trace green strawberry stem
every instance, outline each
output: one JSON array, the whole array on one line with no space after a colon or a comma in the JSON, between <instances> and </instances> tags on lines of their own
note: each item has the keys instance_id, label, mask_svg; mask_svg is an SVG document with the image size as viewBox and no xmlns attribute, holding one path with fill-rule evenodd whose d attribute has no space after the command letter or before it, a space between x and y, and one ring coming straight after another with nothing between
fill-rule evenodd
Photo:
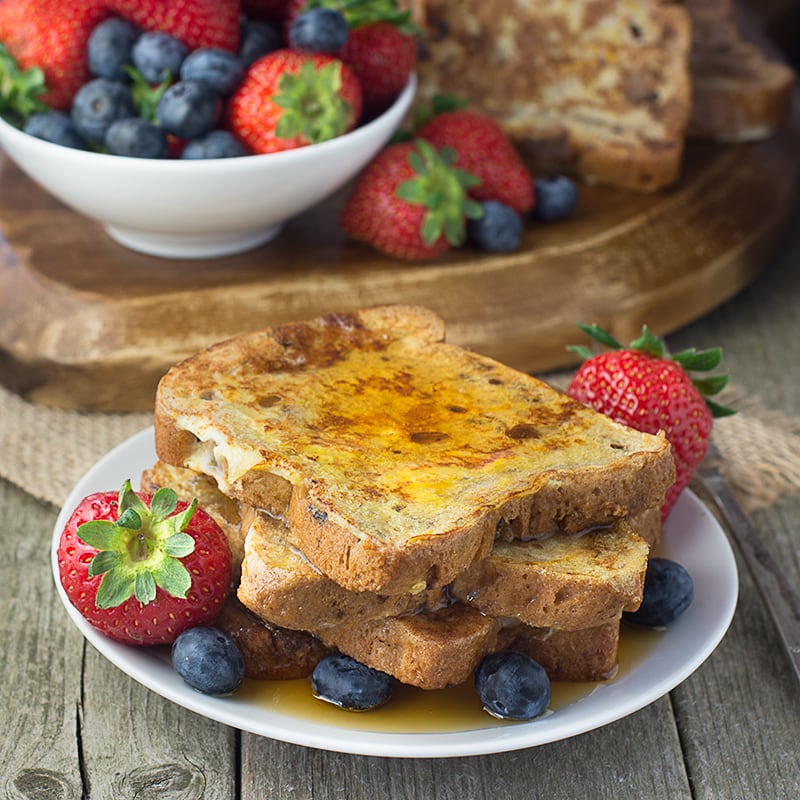
<instances>
[{"instance_id":1,"label":"green strawberry stem","mask_svg":"<svg viewBox=\"0 0 800 800\"><path fill-rule=\"evenodd\" d=\"M24 70L20 69L15 59L4 45L0 44L0 114L13 124L20 126L34 113L48 110L48 106L41 100L41 96L45 93L46 89L44 72L37 67Z\"/></svg>"},{"instance_id":2,"label":"green strawberry stem","mask_svg":"<svg viewBox=\"0 0 800 800\"><path fill-rule=\"evenodd\" d=\"M400 184L395 191L398 197L409 203L423 206L427 209L423 220L421 235L426 245L431 245L444 235L453 247L462 244L466 237L465 219L479 219L483 214L482 205L467 196L468 189L481 182L476 176L453 166L458 155L451 148L443 148L438 152L425 140L416 140L415 149L409 155L409 162L417 176Z\"/></svg>"},{"instance_id":3,"label":"green strawberry stem","mask_svg":"<svg viewBox=\"0 0 800 800\"><path fill-rule=\"evenodd\" d=\"M578 323L579 328L598 343L612 350L626 349L641 352L656 358L665 358L678 364L687 372L715 418L736 414L735 410L713 401L710 397L722 391L728 385L728 376L724 374L698 377L692 372L708 372L719 367L722 359L722 349L717 347L703 350L691 348L670 355L663 339L654 335L645 325L640 336L625 347L609 333L595 324L590 325ZM590 348L583 345L567 346L568 350L587 360L595 354Z\"/></svg>"},{"instance_id":4,"label":"green strawberry stem","mask_svg":"<svg viewBox=\"0 0 800 800\"><path fill-rule=\"evenodd\" d=\"M96 603L99 608L114 608L133 596L144 605L155 599L157 586L175 597L185 598L191 586L191 577L180 559L193 552L195 545L193 537L183 532L189 523L197 507L196 499L180 513L175 513L179 501L173 489L161 488L153 495L150 508L135 494L128 479L120 490L118 504L118 520L93 520L78 526L77 535L84 543L98 551L89 564L89 577L103 575L97 593Z\"/></svg>"},{"instance_id":5,"label":"green strawberry stem","mask_svg":"<svg viewBox=\"0 0 800 800\"><path fill-rule=\"evenodd\" d=\"M125 70L132 80L131 91L135 107L142 118L149 122L157 123L157 106L161 97L172 83L172 77L168 72L165 78L160 84L154 85L150 84L138 70L132 67L126 67Z\"/></svg>"},{"instance_id":6,"label":"green strawberry stem","mask_svg":"<svg viewBox=\"0 0 800 800\"><path fill-rule=\"evenodd\" d=\"M305 61L297 73L285 73L279 80L279 92L274 98L274 103L285 110L276 127L277 137L287 139L302 135L309 143L318 143L346 133L352 112L351 106L339 95L342 83L341 72L341 62L335 60L317 70L312 61Z\"/></svg>"},{"instance_id":7,"label":"green strawberry stem","mask_svg":"<svg viewBox=\"0 0 800 800\"><path fill-rule=\"evenodd\" d=\"M321 7L332 8L340 12L344 17L351 29L373 22L385 22L394 26L404 33L412 35L419 33L419 29L411 23L411 11L399 9L395 0L307 0L303 7L303 11Z\"/></svg>"}]
</instances>

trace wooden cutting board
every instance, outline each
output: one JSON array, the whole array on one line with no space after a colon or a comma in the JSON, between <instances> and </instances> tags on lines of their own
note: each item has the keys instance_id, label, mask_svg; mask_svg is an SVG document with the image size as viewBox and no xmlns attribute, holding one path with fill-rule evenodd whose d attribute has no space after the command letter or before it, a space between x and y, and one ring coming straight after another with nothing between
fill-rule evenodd
<instances>
[{"instance_id":1,"label":"wooden cutting board","mask_svg":"<svg viewBox=\"0 0 800 800\"><path fill-rule=\"evenodd\" d=\"M429 305L448 322L449 339L528 371L546 371L573 363L565 347L579 339L575 321L597 322L627 341L646 323L657 333L668 333L705 313L738 292L766 266L777 247L794 202L798 170L793 129L766 142L729 146L692 144L687 150L683 180L671 190L648 196L599 187L582 187L575 217L560 223L528 222L520 251L506 255L487 255L468 247L430 263L409 264L382 257L361 244L344 240L336 225L342 194L291 222L274 241L248 253L210 261L169 261L130 252L109 239L102 228L49 197L0 154L0 381L34 402L87 410L126 411L150 409L158 377L175 361L214 341L252 329L373 304L402 302Z\"/></svg>"}]
</instances>

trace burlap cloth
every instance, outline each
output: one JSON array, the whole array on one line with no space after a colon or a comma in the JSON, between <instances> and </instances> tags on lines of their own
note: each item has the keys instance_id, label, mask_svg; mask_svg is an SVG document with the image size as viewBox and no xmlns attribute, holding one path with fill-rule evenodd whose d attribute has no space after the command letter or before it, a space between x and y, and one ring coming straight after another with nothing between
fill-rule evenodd
<instances>
[{"instance_id":1,"label":"burlap cloth","mask_svg":"<svg viewBox=\"0 0 800 800\"><path fill-rule=\"evenodd\" d=\"M151 414L88 414L30 404L0 386L0 475L39 499L60 507L77 481L108 450L151 424ZM800 492L800 419L764 407L755 397L738 397L736 392L729 390L723 400L739 410L739 414L716 421L713 438L723 457L723 469L745 510L751 511L772 505L783 495ZM547 380L563 388L566 378L562 375L547 375Z\"/></svg>"}]
</instances>

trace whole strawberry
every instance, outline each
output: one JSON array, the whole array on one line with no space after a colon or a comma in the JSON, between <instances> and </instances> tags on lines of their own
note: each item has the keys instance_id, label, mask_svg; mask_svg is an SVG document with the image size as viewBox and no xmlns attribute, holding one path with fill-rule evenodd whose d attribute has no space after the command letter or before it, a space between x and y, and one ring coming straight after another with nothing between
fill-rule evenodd
<instances>
[{"instance_id":1,"label":"whole strawberry","mask_svg":"<svg viewBox=\"0 0 800 800\"><path fill-rule=\"evenodd\" d=\"M475 181L474 177L454 166L455 154L452 150L435 151L431 145L423 140L388 145L362 172L346 202L341 215L341 227L351 237L365 242L385 254L408 260L433 258L464 242L466 234L466 220L479 217L483 212L481 206L466 195Z\"/></svg>"},{"instance_id":2,"label":"whole strawberry","mask_svg":"<svg viewBox=\"0 0 800 800\"><path fill-rule=\"evenodd\" d=\"M714 370L721 362L721 350L717 348L699 351L692 349L669 355L663 341L644 327L641 337L626 347L596 325L580 325L581 329L611 350L596 354L582 346L568 348L586 359L573 377L567 391L569 395L622 423L641 431L654 434L662 429L671 445L676 469L676 480L666 495L662 511L662 521L666 519L682 491L688 484L694 471L705 455L708 448L714 418L735 413L708 398L725 388L727 376L719 375L694 378L690 372Z\"/></svg>"},{"instance_id":3,"label":"whole strawberry","mask_svg":"<svg viewBox=\"0 0 800 800\"><path fill-rule=\"evenodd\" d=\"M328 140L347 132L355 126L361 114L362 100L360 84L352 71L338 59L329 55L304 53L281 49L265 55L251 66L241 84L229 100L227 108L227 125L254 153L268 153L291 149Z\"/></svg>"},{"instance_id":4,"label":"whole strawberry","mask_svg":"<svg viewBox=\"0 0 800 800\"><path fill-rule=\"evenodd\" d=\"M196 503L179 502L173 489L159 489L153 496L135 493L127 480L118 493L100 492L87 496L72 513L61 535L57 552L60 581L70 601L90 624L110 637L129 644L141 645L170 644L186 628L210 623L218 614L228 593L231 575L231 557L227 540L218 526Z\"/></svg>"},{"instance_id":5,"label":"whole strawberry","mask_svg":"<svg viewBox=\"0 0 800 800\"><path fill-rule=\"evenodd\" d=\"M412 35L399 26L386 21L366 22L352 29L340 55L343 61L353 69L361 82L366 114L371 117L378 115L389 107L405 86L414 69L416 62L416 41Z\"/></svg>"},{"instance_id":6,"label":"whole strawberry","mask_svg":"<svg viewBox=\"0 0 800 800\"><path fill-rule=\"evenodd\" d=\"M485 115L465 108L457 108L436 113L417 128L416 135L428 141L436 148L447 147L453 148L458 154L458 165L479 178L481 182L469 191L473 198L484 201L495 200L504 203L520 214L524 214L534 208L535 200L532 176L515 149L511 141L496 121Z\"/></svg>"},{"instance_id":7,"label":"whole strawberry","mask_svg":"<svg viewBox=\"0 0 800 800\"><path fill-rule=\"evenodd\" d=\"M239 40L240 0L105 0L105 6L147 31L158 31L170 34L181 41L191 50L202 48L219 48L237 52Z\"/></svg>"},{"instance_id":8,"label":"whole strawberry","mask_svg":"<svg viewBox=\"0 0 800 800\"><path fill-rule=\"evenodd\" d=\"M79 88L90 79L86 51L89 38L96 25L111 14L104 0L84 0L68 3L51 0L1 0L0 5L0 39L22 71L37 67L43 71L46 90L38 97L42 102L55 109L67 110Z\"/></svg>"}]
</instances>

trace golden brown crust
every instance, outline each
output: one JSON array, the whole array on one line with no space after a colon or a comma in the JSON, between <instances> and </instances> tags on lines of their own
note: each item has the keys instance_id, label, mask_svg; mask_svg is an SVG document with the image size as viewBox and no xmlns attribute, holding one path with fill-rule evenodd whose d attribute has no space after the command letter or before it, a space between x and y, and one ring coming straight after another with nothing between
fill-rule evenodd
<instances>
[{"instance_id":1,"label":"golden brown crust","mask_svg":"<svg viewBox=\"0 0 800 800\"><path fill-rule=\"evenodd\" d=\"M639 433L618 424L530 376L443 341L442 321L426 309L395 306L337 315L242 336L206 350L174 367L160 382L156 407L156 446L160 459L212 475L225 493L283 516L305 557L330 578L352 590L399 594L443 586L491 549L496 533L521 537L577 531L659 505L675 473L666 437Z\"/></svg>"},{"instance_id":2,"label":"golden brown crust","mask_svg":"<svg viewBox=\"0 0 800 800\"><path fill-rule=\"evenodd\" d=\"M330 649L308 633L282 628L260 619L231 598L225 605L214 624L236 642L244 658L246 678L261 680L283 680L307 677L321 659L330 653Z\"/></svg>"},{"instance_id":3,"label":"golden brown crust","mask_svg":"<svg viewBox=\"0 0 800 800\"><path fill-rule=\"evenodd\" d=\"M620 618L587 629L571 631L539 629L526 626L505 629L501 634L499 644L500 649L509 649L526 653L543 667L552 681L598 681L613 678L618 669L618 654Z\"/></svg>"},{"instance_id":4,"label":"golden brown crust","mask_svg":"<svg viewBox=\"0 0 800 800\"><path fill-rule=\"evenodd\" d=\"M687 9L655 0L629 4L599 0L577 3L561 0L521 4L512 0L493 0L455 4L444 0L426 0L424 49L419 60L420 95L456 94L496 119L525 154L535 172L575 172L589 181L649 192L672 183L678 177L691 99L688 64L690 30Z\"/></svg>"}]
</instances>

